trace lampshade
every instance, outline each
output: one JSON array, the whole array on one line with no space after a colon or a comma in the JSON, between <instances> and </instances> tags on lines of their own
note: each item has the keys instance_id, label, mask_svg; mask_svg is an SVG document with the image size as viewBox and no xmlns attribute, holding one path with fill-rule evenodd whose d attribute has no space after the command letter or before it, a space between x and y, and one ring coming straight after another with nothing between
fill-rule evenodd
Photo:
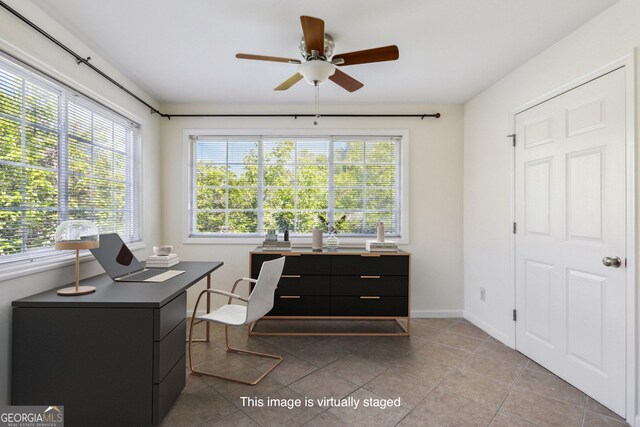
<instances>
[{"instance_id":1,"label":"lampshade","mask_svg":"<svg viewBox=\"0 0 640 427\"><path fill-rule=\"evenodd\" d=\"M335 73L335 67L332 63L319 59L314 60L309 60L300 64L298 67L298 73L309 83L313 85L319 84L324 82Z\"/></svg>"},{"instance_id":2,"label":"lampshade","mask_svg":"<svg viewBox=\"0 0 640 427\"><path fill-rule=\"evenodd\" d=\"M69 220L61 223L57 228L55 234L55 246L57 250L74 249L91 249L99 247L99 230L96 224L90 221L84 220Z\"/></svg>"},{"instance_id":3,"label":"lampshade","mask_svg":"<svg viewBox=\"0 0 640 427\"><path fill-rule=\"evenodd\" d=\"M82 249L93 249L99 247L99 230L96 224L90 221L84 220L69 220L61 223L57 228L55 234L55 247L59 250L76 250L75 275L75 287L64 288L57 291L58 295L69 296L82 295L94 292L96 288L92 286L79 286L79 251Z\"/></svg>"}]
</instances>

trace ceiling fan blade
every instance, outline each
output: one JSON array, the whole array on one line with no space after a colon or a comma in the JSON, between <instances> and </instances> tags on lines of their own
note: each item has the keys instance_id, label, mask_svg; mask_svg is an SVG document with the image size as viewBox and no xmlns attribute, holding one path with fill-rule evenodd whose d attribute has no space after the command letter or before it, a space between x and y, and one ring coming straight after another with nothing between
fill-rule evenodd
<instances>
[{"instance_id":1,"label":"ceiling fan blade","mask_svg":"<svg viewBox=\"0 0 640 427\"><path fill-rule=\"evenodd\" d=\"M235 58L242 59L256 60L267 61L278 62L295 64L299 64L302 62L299 60L279 57L267 56L248 54L238 53Z\"/></svg>"},{"instance_id":2,"label":"ceiling fan blade","mask_svg":"<svg viewBox=\"0 0 640 427\"><path fill-rule=\"evenodd\" d=\"M304 79L302 75L298 73L296 73L273 90L277 91L281 91L289 89L289 88L302 79Z\"/></svg>"},{"instance_id":3,"label":"ceiling fan blade","mask_svg":"<svg viewBox=\"0 0 640 427\"><path fill-rule=\"evenodd\" d=\"M397 46L393 45L389 46L383 47L334 55L331 61L335 62L340 59L344 61L342 64L335 64L342 66L378 62L397 60L399 57L399 51Z\"/></svg>"},{"instance_id":4,"label":"ceiling fan blade","mask_svg":"<svg viewBox=\"0 0 640 427\"><path fill-rule=\"evenodd\" d=\"M306 16L300 16L306 46L308 53L311 54L311 50L316 50L322 57L324 54L324 21L317 18Z\"/></svg>"},{"instance_id":5,"label":"ceiling fan blade","mask_svg":"<svg viewBox=\"0 0 640 427\"><path fill-rule=\"evenodd\" d=\"M334 74L328 78L349 92L353 92L363 87L363 83L362 83L345 73L338 69L336 69Z\"/></svg>"}]
</instances>

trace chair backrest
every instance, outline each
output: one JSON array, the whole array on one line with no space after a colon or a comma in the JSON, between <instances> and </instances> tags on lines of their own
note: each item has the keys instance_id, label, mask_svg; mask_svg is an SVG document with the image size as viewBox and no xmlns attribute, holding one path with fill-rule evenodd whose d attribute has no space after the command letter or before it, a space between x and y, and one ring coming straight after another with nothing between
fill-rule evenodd
<instances>
[{"instance_id":1,"label":"chair backrest","mask_svg":"<svg viewBox=\"0 0 640 427\"><path fill-rule=\"evenodd\" d=\"M275 291L278 283L281 277L285 261L285 256L274 260L263 262L259 276L251 294L248 299L247 306L247 316L246 323L250 323L258 320L269 312L273 308Z\"/></svg>"}]
</instances>

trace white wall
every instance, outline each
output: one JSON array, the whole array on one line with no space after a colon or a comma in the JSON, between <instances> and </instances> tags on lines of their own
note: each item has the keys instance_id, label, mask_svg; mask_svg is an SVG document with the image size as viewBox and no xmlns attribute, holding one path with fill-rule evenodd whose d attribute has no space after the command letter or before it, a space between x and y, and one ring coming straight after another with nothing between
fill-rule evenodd
<instances>
[{"instance_id":1,"label":"white wall","mask_svg":"<svg viewBox=\"0 0 640 427\"><path fill-rule=\"evenodd\" d=\"M439 315L452 312L460 314L463 302L462 261L462 108L458 106L431 106L427 105L403 106L340 106L322 105L322 111L336 113L420 113L441 112L441 119L427 118L391 119L321 118L319 126L313 126L311 118L225 118L172 119L161 123L163 181L163 242L174 245L182 260L222 260L226 265L213 275L215 285L228 290L235 279L248 274L248 251L257 245L204 245L182 244L185 236L179 225L187 208L175 196L183 194L182 179L183 129L255 129L409 129L410 151L410 243L401 249L412 252L412 282L411 307L414 315ZM252 106L232 106L164 105L161 109L172 112L251 113L292 113L307 112L312 105L312 97L308 105ZM189 308L194 305L196 292L200 292L202 285L190 291Z\"/></svg>"},{"instance_id":2,"label":"white wall","mask_svg":"<svg viewBox=\"0 0 640 427\"><path fill-rule=\"evenodd\" d=\"M627 54L640 45L640 2L636 0L622 0L556 44L546 50L465 104L464 129L464 248L465 316L508 344L514 343L514 330L511 314L514 289L513 280L509 275L509 230L511 219L509 207L509 140L505 137L510 131L509 114L519 106ZM479 287L486 287L486 302L479 301Z\"/></svg>"},{"instance_id":3,"label":"white wall","mask_svg":"<svg viewBox=\"0 0 640 427\"><path fill-rule=\"evenodd\" d=\"M148 246L159 240L159 225L158 208L159 204L158 176L159 154L158 144L159 117L149 115L149 110L86 67L77 65L73 58L4 10L0 14L0 49L17 57L41 70L54 75L71 86L126 114L141 124L143 160L142 168L144 209L143 214L143 237ZM0 405L9 404L10 396L11 320L11 301L69 283L75 279L72 265L0 282ZM93 64L144 98L150 100L141 90L131 83L79 40L27 0L6 1L15 9L83 56L91 56ZM81 264L82 278L103 272L94 260ZM143 257L150 251L145 248L137 253Z\"/></svg>"}]
</instances>

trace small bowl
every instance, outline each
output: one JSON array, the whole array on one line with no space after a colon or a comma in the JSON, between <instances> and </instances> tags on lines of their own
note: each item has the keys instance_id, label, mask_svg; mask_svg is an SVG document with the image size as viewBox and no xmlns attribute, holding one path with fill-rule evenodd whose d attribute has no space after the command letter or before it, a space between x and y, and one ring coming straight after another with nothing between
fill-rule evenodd
<instances>
[{"instance_id":1,"label":"small bowl","mask_svg":"<svg viewBox=\"0 0 640 427\"><path fill-rule=\"evenodd\" d=\"M163 245L159 246L154 246L153 249L154 254L158 256L166 256L170 255L173 249L173 246L169 245Z\"/></svg>"}]
</instances>

